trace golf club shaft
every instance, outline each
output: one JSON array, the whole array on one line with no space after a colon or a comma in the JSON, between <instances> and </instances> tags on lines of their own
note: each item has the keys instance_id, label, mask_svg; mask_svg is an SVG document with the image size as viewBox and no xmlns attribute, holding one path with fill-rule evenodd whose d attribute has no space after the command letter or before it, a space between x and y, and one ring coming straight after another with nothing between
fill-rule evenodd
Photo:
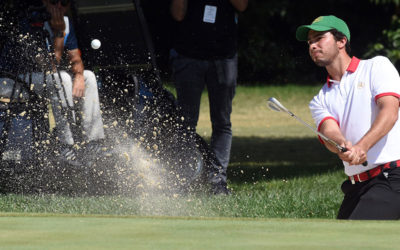
<instances>
[{"instance_id":1,"label":"golf club shaft","mask_svg":"<svg viewBox=\"0 0 400 250\"><path fill-rule=\"evenodd\" d=\"M300 122L302 123L310 129L315 133L321 137L321 138L337 148L339 150L342 152L346 152L347 150L346 148L341 146L334 141L330 139L324 135L320 132L318 131L307 123L303 121L303 120L296 116L292 113L289 110L289 114Z\"/></svg>"},{"instance_id":2,"label":"golf club shaft","mask_svg":"<svg viewBox=\"0 0 400 250\"><path fill-rule=\"evenodd\" d=\"M298 117L286 108L281 104L279 103L278 107L281 107L281 109L297 120L303 124L308 128L321 137L321 138L335 147L341 152L343 153L347 151L349 150L345 147L340 146L339 144L332 140L327 137L323 134L318 131L313 127ZM362 163L363 166L367 166L368 164L368 162L366 161Z\"/></svg>"}]
</instances>

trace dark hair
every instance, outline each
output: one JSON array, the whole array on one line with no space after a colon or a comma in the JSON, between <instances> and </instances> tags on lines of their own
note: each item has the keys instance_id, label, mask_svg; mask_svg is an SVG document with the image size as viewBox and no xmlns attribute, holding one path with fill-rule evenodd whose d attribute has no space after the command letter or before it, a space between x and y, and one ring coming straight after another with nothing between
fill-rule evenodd
<instances>
[{"instance_id":1,"label":"dark hair","mask_svg":"<svg viewBox=\"0 0 400 250\"><path fill-rule=\"evenodd\" d=\"M351 49L350 42L346 36L341 32L335 29L333 29L328 32L331 32L335 39L337 41L341 40L346 37L347 43L346 41L345 49L348 55L350 56L351 54Z\"/></svg>"}]
</instances>

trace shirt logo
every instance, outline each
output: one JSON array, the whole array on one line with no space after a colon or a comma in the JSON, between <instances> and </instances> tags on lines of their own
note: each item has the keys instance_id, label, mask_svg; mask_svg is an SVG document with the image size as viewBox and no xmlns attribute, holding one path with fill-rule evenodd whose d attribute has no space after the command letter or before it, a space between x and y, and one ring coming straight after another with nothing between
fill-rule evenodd
<instances>
[{"instance_id":1,"label":"shirt logo","mask_svg":"<svg viewBox=\"0 0 400 250\"><path fill-rule=\"evenodd\" d=\"M358 82L357 87L358 89L362 89L365 85L364 82Z\"/></svg>"}]
</instances>

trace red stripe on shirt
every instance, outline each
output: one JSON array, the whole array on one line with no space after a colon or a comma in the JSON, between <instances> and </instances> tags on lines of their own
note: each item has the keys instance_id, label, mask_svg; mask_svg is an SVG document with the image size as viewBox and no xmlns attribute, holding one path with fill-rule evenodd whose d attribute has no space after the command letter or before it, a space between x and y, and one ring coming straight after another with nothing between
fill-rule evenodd
<instances>
[{"instance_id":1,"label":"red stripe on shirt","mask_svg":"<svg viewBox=\"0 0 400 250\"><path fill-rule=\"evenodd\" d=\"M329 116L324 118L323 118L319 124L317 130L320 131L320 129L323 123L327 120L331 119L335 121L338 125L340 128L340 126L339 122L333 117ZM324 144L324 141L322 140L320 136L318 136L319 141L323 144Z\"/></svg>"},{"instance_id":2,"label":"red stripe on shirt","mask_svg":"<svg viewBox=\"0 0 400 250\"><path fill-rule=\"evenodd\" d=\"M359 63L360 63L360 59L357 59L359 58L353 56L351 59L351 61L349 65L346 70L347 71L353 73L355 72L358 67ZM330 81L331 78L328 74L327 78L326 82L327 82L329 89L332 85L332 83Z\"/></svg>"},{"instance_id":3,"label":"red stripe on shirt","mask_svg":"<svg viewBox=\"0 0 400 250\"><path fill-rule=\"evenodd\" d=\"M354 73L356 70L360 62L360 59L357 58L353 56L349 65L347 69L347 71L352 72L350 73Z\"/></svg>"},{"instance_id":4,"label":"red stripe on shirt","mask_svg":"<svg viewBox=\"0 0 400 250\"><path fill-rule=\"evenodd\" d=\"M392 96L396 97L400 99L400 95L397 93L392 92L388 92L386 93L382 93L378 95L375 96L375 104L379 98L386 96ZM399 104L400 106L400 103Z\"/></svg>"}]
</instances>

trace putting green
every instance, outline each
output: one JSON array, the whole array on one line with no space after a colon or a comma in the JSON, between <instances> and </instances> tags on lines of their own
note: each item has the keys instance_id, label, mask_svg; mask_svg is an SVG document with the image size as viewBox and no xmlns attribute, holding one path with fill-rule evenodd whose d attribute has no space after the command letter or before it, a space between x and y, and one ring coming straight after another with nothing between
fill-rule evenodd
<instances>
[{"instance_id":1,"label":"putting green","mask_svg":"<svg viewBox=\"0 0 400 250\"><path fill-rule=\"evenodd\" d=\"M0 249L208 249L351 249L398 249L399 243L398 231L400 224L395 221L380 222L375 221L302 220L284 219L243 219L221 218L217 219L205 218L133 217L76 216L21 214L4 214L0 215Z\"/></svg>"}]
</instances>

